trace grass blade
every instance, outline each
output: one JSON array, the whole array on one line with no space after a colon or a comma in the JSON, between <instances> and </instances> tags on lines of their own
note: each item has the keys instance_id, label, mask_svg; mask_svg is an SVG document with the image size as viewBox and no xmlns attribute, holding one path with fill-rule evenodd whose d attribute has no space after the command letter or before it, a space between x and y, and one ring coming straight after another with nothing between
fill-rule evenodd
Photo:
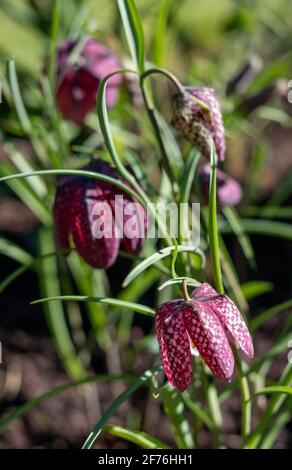
<instances>
[{"instance_id":1,"label":"grass blade","mask_svg":"<svg viewBox=\"0 0 292 470\"><path fill-rule=\"evenodd\" d=\"M104 426L104 430L114 436L119 437L137 445L144 449L170 449L166 444L146 433L141 431L137 431L137 430L119 426L109 425Z\"/></svg>"},{"instance_id":2,"label":"grass blade","mask_svg":"<svg viewBox=\"0 0 292 470\"><path fill-rule=\"evenodd\" d=\"M136 65L138 70L142 73L144 72L144 37L142 25L135 2L134 0L117 0L118 5L123 24L126 37L132 58L133 61Z\"/></svg>"},{"instance_id":3,"label":"grass blade","mask_svg":"<svg viewBox=\"0 0 292 470\"><path fill-rule=\"evenodd\" d=\"M161 399L163 404L165 413L168 415L174 435L175 440L177 444L178 448L187 449L194 448L194 442L190 428L187 420L184 415L184 404L183 400L181 396L174 387L173 387L168 383L161 388L160 393Z\"/></svg>"},{"instance_id":4,"label":"grass blade","mask_svg":"<svg viewBox=\"0 0 292 470\"><path fill-rule=\"evenodd\" d=\"M15 63L13 59L9 59L7 62L7 69L8 79L15 107L16 113L21 124L23 130L26 134L31 135L32 133L32 125L27 112L24 105L19 86L16 70Z\"/></svg>"},{"instance_id":5,"label":"grass blade","mask_svg":"<svg viewBox=\"0 0 292 470\"><path fill-rule=\"evenodd\" d=\"M275 315L284 311L287 309L292 308L292 299L287 301L286 301L275 306L265 311L254 318L250 321L250 331L254 331L258 328L270 318Z\"/></svg>"},{"instance_id":6,"label":"grass blade","mask_svg":"<svg viewBox=\"0 0 292 470\"><path fill-rule=\"evenodd\" d=\"M54 301L60 301L58 300L67 301L95 302L103 303L108 305L117 307L126 308L145 315L151 317L155 314L154 310L147 306L132 302L130 302L113 298L101 297L88 296L68 295L64 296L58 295L56 296L48 297L31 302L31 304L35 304Z\"/></svg>"},{"instance_id":7,"label":"grass blade","mask_svg":"<svg viewBox=\"0 0 292 470\"><path fill-rule=\"evenodd\" d=\"M183 252L190 252L200 256L204 264L205 259L203 252L199 248L191 246L185 245L178 245L177 247L174 245L162 249L146 258L133 269L126 277L123 283L123 287L128 286L132 281L149 267L164 258L170 255L177 248L178 253Z\"/></svg>"},{"instance_id":8,"label":"grass blade","mask_svg":"<svg viewBox=\"0 0 292 470\"><path fill-rule=\"evenodd\" d=\"M68 383L57 387L51 390L28 401L19 407L11 413L6 417L0 421L0 431L2 431L8 427L12 422L19 418L23 416L30 411L44 402L51 398L59 395L70 389L78 387L84 384L99 382L108 382L121 380L121 381L134 379L133 377L125 375L117 376L112 376L107 374L105 375L95 375L87 377L74 381Z\"/></svg>"},{"instance_id":9,"label":"grass blade","mask_svg":"<svg viewBox=\"0 0 292 470\"><path fill-rule=\"evenodd\" d=\"M68 373L73 377L77 379L85 375L85 371L77 354L68 329L63 309L62 303L57 300L53 304L45 303L45 312L48 324L50 330L58 352ZM39 266L39 278L41 285L41 291L46 296L58 296L60 292L60 287L58 279L58 270L56 257L50 257L42 260ZM40 231L39 242L41 255L43 256L48 252L54 251L55 246L51 229L44 228Z\"/></svg>"},{"instance_id":10,"label":"grass blade","mask_svg":"<svg viewBox=\"0 0 292 470\"><path fill-rule=\"evenodd\" d=\"M108 421L113 415L116 411L136 390L144 384L148 382L155 374L161 370L161 366L147 370L141 377L132 382L132 383L122 394L118 396L103 415L92 431L87 438L83 445L82 449L87 449L91 448L97 438Z\"/></svg>"}]
</instances>

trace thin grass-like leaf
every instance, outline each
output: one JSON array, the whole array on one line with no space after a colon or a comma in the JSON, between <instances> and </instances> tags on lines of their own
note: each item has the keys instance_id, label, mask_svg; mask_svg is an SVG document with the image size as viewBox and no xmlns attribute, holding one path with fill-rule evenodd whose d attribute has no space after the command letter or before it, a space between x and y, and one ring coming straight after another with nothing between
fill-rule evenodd
<instances>
[{"instance_id":1,"label":"thin grass-like leaf","mask_svg":"<svg viewBox=\"0 0 292 470\"><path fill-rule=\"evenodd\" d=\"M27 112L25 108L21 94L18 80L16 70L15 63L13 59L9 59L7 62L7 69L8 79L15 108L17 115L23 129L26 134L31 135L32 133L32 125Z\"/></svg>"},{"instance_id":2,"label":"thin grass-like leaf","mask_svg":"<svg viewBox=\"0 0 292 470\"><path fill-rule=\"evenodd\" d=\"M275 315L284 311L290 308L292 308L292 299L287 301L286 301L275 306L263 312L254 318L250 321L250 327L251 331L255 331L258 328L270 318Z\"/></svg>"},{"instance_id":3,"label":"thin grass-like leaf","mask_svg":"<svg viewBox=\"0 0 292 470\"><path fill-rule=\"evenodd\" d=\"M48 297L41 299L36 300L30 303L33 304L31 305L40 303L56 301L70 301L93 302L97 302L106 304L112 306L124 308L140 313L147 316L151 316L151 317L155 314L154 310L147 306L136 303L126 301L113 298L101 297L87 296L69 295L63 296L59 295L57 296Z\"/></svg>"},{"instance_id":4,"label":"thin grass-like leaf","mask_svg":"<svg viewBox=\"0 0 292 470\"><path fill-rule=\"evenodd\" d=\"M0 421L0 431L5 430L12 422L21 417L44 402L51 398L59 395L69 390L86 384L100 382L109 382L116 381L133 380L135 377L127 375L114 376L106 374L104 375L95 375L76 380L57 387L51 390L28 401L9 414Z\"/></svg>"},{"instance_id":5,"label":"thin grass-like leaf","mask_svg":"<svg viewBox=\"0 0 292 470\"><path fill-rule=\"evenodd\" d=\"M49 328L56 345L57 350L63 362L65 368L72 377L78 379L85 375L85 371L76 351L69 332L64 313L62 303L58 300L51 304L46 302L44 308ZM44 255L48 252L52 252L55 248L53 236L51 229L42 228L39 235L40 254L43 257L39 266L39 278L41 290L44 296L49 297L58 296L60 293L60 285L58 280L59 274L55 256L44 259Z\"/></svg>"},{"instance_id":6,"label":"thin grass-like leaf","mask_svg":"<svg viewBox=\"0 0 292 470\"><path fill-rule=\"evenodd\" d=\"M242 226L247 233L252 234L268 236L281 238L286 239L292 241L292 234L291 225L285 223L259 219L241 219ZM222 233L230 234L233 231L227 222L220 221L219 227Z\"/></svg>"},{"instance_id":7,"label":"thin grass-like leaf","mask_svg":"<svg viewBox=\"0 0 292 470\"><path fill-rule=\"evenodd\" d=\"M33 259L31 255L22 248L13 242L3 237L0 237L0 253L3 255L7 256L24 265L30 263Z\"/></svg>"},{"instance_id":8,"label":"thin grass-like leaf","mask_svg":"<svg viewBox=\"0 0 292 470\"><path fill-rule=\"evenodd\" d=\"M187 203L189 200L192 186L196 170L200 155L195 149L190 154L188 159L184 167L184 170L181 177L179 187L180 185L180 203Z\"/></svg>"},{"instance_id":9,"label":"thin grass-like leaf","mask_svg":"<svg viewBox=\"0 0 292 470\"><path fill-rule=\"evenodd\" d=\"M187 449L194 448L194 442L189 424L184 414L184 403L180 395L175 388L168 383L167 383L160 389L160 395L163 405L165 412L169 418L171 426L173 430L175 440L177 444L178 448Z\"/></svg>"},{"instance_id":10,"label":"thin grass-like leaf","mask_svg":"<svg viewBox=\"0 0 292 470\"><path fill-rule=\"evenodd\" d=\"M123 439L137 445L141 448L146 449L170 449L167 445L159 440L144 432L133 429L128 428L114 425L105 425L104 430L112 435Z\"/></svg>"},{"instance_id":11,"label":"thin grass-like leaf","mask_svg":"<svg viewBox=\"0 0 292 470\"><path fill-rule=\"evenodd\" d=\"M198 248L193 246L183 245L178 245L177 248L174 244L174 246L166 247L151 255L140 263L128 274L123 282L123 287L125 287L131 283L132 281L149 267L164 258L170 255L176 248L178 253L185 252L189 252L198 255L201 259L204 265L205 259L203 252Z\"/></svg>"},{"instance_id":12,"label":"thin grass-like leaf","mask_svg":"<svg viewBox=\"0 0 292 470\"><path fill-rule=\"evenodd\" d=\"M250 400L251 400L261 395L278 393L292 395L292 387L277 385L279 386L269 386L264 388L257 392L252 395L251 394Z\"/></svg>"},{"instance_id":13,"label":"thin grass-like leaf","mask_svg":"<svg viewBox=\"0 0 292 470\"><path fill-rule=\"evenodd\" d=\"M144 35L142 25L135 2L134 0L117 0L118 5L124 28L125 33L132 59L136 65L138 70L142 73L144 72Z\"/></svg>"},{"instance_id":14,"label":"thin grass-like leaf","mask_svg":"<svg viewBox=\"0 0 292 470\"><path fill-rule=\"evenodd\" d=\"M249 281L245 283L240 285L240 288L246 300L251 300L256 297L260 295L264 294L273 290L273 284L269 282L263 281Z\"/></svg>"},{"instance_id":15,"label":"thin grass-like leaf","mask_svg":"<svg viewBox=\"0 0 292 470\"><path fill-rule=\"evenodd\" d=\"M236 211L233 207L229 206L225 206L223 210L225 216L234 232L237 237L238 241L247 260L251 268L254 269L256 268L256 264L254 251L252 245L248 236L245 232L244 228L241 222L241 220Z\"/></svg>"},{"instance_id":16,"label":"thin grass-like leaf","mask_svg":"<svg viewBox=\"0 0 292 470\"><path fill-rule=\"evenodd\" d=\"M161 365L148 370L140 377L132 382L132 383L122 394L118 396L106 411L101 418L87 438L83 445L83 449L87 449L91 448L97 438L108 421L122 404L140 387L149 381L155 374L161 370Z\"/></svg>"},{"instance_id":17,"label":"thin grass-like leaf","mask_svg":"<svg viewBox=\"0 0 292 470\"><path fill-rule=\"evenodd\" d=\"M115 186L131 196L135 198L139 199L139 195L131 188L122 182L116 179L106 175L99 173L90 171L69 169L55 169L51 170L40 170L32 172L22 173L11 175L6 176L0 178L0 182L7 182L16 179L27 178L36 176L57 175L73 175L82 176L107 182Z\"/></svg>"}]
</instances>

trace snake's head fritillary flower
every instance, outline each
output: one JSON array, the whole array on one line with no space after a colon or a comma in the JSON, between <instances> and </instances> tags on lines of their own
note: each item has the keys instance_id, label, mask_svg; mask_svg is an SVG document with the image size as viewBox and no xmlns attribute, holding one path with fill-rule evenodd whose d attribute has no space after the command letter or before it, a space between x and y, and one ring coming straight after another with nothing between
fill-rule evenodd
<instances>
[{"instance_id":1,"label":"snake's head fritillary flower","mask_svg":"<svg viewBox=\"0 0 292 470\"><path fill-rule=\"evenodd\" d=\"M56 100L60 111L63 117L73 122L79 126L82 126L88 113L94 109L96 102L96 96L101 79L112 72L120 68L119 62L115 55L102 44L91 38L83 40L82 38L75 40L68 40L59 44L57 52L57 73ZM118 91L118 86L121 81L121 75L115 75L109 79L106 94L107 107L111 107L116 103Z\"/></svg>"},{"instance_id":2,"label":"snake's head fritillary flower","mask_svg":"<svg viewBox=\"0 0 292 470\"><path fill-rule=\"evenodd\" d=\"M222 206L226 205L233 206L239 204L242 198L242 189L239 183L233 178L219 169L217 169L217 197L218 203ZM200 168L198 173L200 182L202 202L207 204L209 197L209 189L210 177L211 169L209 164L205 164Z\"/></svg>"},{"instance_id":3,"label":"snake's head fritillary flower","mask_svg":"<svg viewBox=\"0 0 292 470\"><path fill-rule=\"evenodd\" d=\"M194 291L190 301L177 300L166 302L159 306L156 312L155 325L160 348L161 359L169 382L179 390L183 391L190 385L192 378L192 362L191 347L195 347L215 377L221 380L230 381L234 370L234 358L229 342L233 343L244 352L247 357L252 358L254 354L252 340L244 320L238 309L228 296L219 294L206 282Z\"/></svg>"},{"instance_id":4,"label":"snake's head fritillary flower","mask_svg":"<svg viewBox=\"0 0 292 470\"><path fill-rule=\"evenodd\" d=\"M219 102L213 89L209 88L191 88L185 87L183 92L176 94L173 99L173 111L172 122L173 126L201 152L206 158L210 158L210 142L213 138L217 155L220 161L225 159L225 142L223 121Z\"/></svg>"},{"instance_id":5,"label":"snake's head fritillary flower","mask_svg":"<svg viewBox=\"0 0 292 470\"><path fill-rule=\"evenodd\" d=\"M70 236L72 237L76 250L91 267L106 269L113 265L116 260L121 244L128 253L137 254L143 246L146 227L146 213L141 204L133 200L127 195L110 183L80 176L67 176L59 178L54 204L54 222L57 241L61 249L66 250L70 249ZM93 159L91 163L82 169L100 173L121 180L115 169L105 162L99 159Z\"/></svg>"}]
</instances>

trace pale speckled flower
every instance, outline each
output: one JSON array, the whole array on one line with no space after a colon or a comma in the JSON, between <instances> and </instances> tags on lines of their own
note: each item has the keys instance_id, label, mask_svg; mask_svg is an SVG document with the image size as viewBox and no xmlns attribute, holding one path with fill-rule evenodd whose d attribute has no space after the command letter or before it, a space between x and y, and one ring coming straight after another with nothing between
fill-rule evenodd
<instances>
[{"instance_id":1,"label":"pale speckled flower","mask_svg":"<svg viewBox=\"0 0 292 470\"><path fill-rule=\"evenodd\" d=\"M163 303L157 310L155 320L156 333L158 338L162 362L169 382L179 390L183 391L190 385L192 378L192 360L191 347L195 346L202 358L217 379L230 381L234 368L234 358L229 342L230 341L243 351L247 357L252 358L254 354L252 340L244 320L235 304L225 295L219 295L209 284L204 283L192 293L192 297L190 301L179 299Z\"/></svg>"},{"instance_id":2,"label":"pale speckled flower","mask_svg":"<svg viewBox=\"0 0 292 470\"><path fill-rule=\"evenodd\" d=\"M222 161L225 157L225 142L223 121L219 102L213 89L209 88L192 88L185 87L183 92L175 95L173 99L173 110L172 123L175 128L199 150L205 158L210 158L210 140L213 139L218 159Z\"/></svg>"}]
</instances>

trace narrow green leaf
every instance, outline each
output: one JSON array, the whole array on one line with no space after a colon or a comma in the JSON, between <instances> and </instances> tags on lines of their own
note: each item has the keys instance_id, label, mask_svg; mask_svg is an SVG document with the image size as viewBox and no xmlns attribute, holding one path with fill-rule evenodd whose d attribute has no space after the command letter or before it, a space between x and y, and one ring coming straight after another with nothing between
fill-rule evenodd
<instances>
[{"instance_id":1,"label":"narrow green leaf","mask_svg":"<svg viewBox=\"0 0 292 470\"><path fill-rule=\"evenodd\" d=\"M180 203L187 203L189 200L192 186L196 170L200 155L195 149L190 154L188 159L184 167L184 170L179 183L180 191Z\"/></svg>"},{"instance_id":2,"label":"narrow green leaf","mask_svg":"<svg viewBox=\"0 0 292 470\"><path fill-rule=\"evenodd\" d=\"M106 411L101 418L87 438L83 445L82 449L87 449L91 448L97 438L108 421L122 404L140 387L144 384L148 382L155 374L161 370L161 366L155 367L146 371L144 374L134 381L132 383L122 394L118 396Z\"/></svg>"},{"instance_id":3,"label":"narrow green leaf","mask_svg":"<svg viewBox=\"0 0 292 470\"><path fill-rule=\"evenodd\" d=\"M31 135L32 133L32 125L24 105L21 94L18 80L16 70L15 63L13 59L9 59L7 62L7 69L8 79L17 115L23 129L26 134Z\"/></svg>"},{"instance_id":4,"label":"narrow green leaf","mask_svg":"<svg viewBox=\"0 0 292 470\"><path fill-rule=\"evenodd\" d=\"M57 49L59 30L61 16L60 5L60 0L53 0L52 20L51 25L50 40L49 63L48 72L51 90L55 90L56 72L56 63Z\"/></svg>"},{"instance_id":5,"label":"narrow green leaf","mask_svg":"<svg viewBox=\"0 0 292 470\"><path fill-rule=\"evenodd\" d=\"M288 240L292 240L292 234L291 225L284 223L280 222L276 222L268 220L258 219L241 219L242 225L247 233L274 237L283 238ZM232 230L228 222L220 221L220 229L222 233L232 233Z\"/></svg>"},{"instance_id":6,"label":"narrow green leaf","mask_svg":"<svg viewBox=\"0 0 292 470\"><path fill-rule=\"evenodd\" d=\"M58 352L68 373L73 377L77 379L85 375L85 371L78 356L68 328L62 304L59 300L52 304L46 303L44 308L47 322ZM56 257L50 257L43 259L47 252L52 252L55 248L53 236L51 228L41 228L39 236L40 255L43 257L38 267L39 271L39 279L41 291L46 297L53 296L57 297L60 293L59 275Z\"/></svg>"},{"instance_id":7,"label":"narrow green leaf","mask_svg":"<svg viewBox=\"0 0 292 470\"><path fill-rule=\"evenodd\" d=\"M258 328L266 321L273 316L286 310L290 308L292 308L292 299L287 301L286 301L275 306L263 312L254 318L250 321L250 327L251 331L255 331Z\"/></svg>"},{"instance_id":8,"label":"narrow green leaf","mask_svg":"<svg viewBox=\"0 0 292 470\"><path fill-rule=\"evenodd\" d=\"M138 276L149 267L164 258L170 255L176 248L175 244L174 246L170 246L162 249L155 253L151 255L136 266L126 277L123 283L123 287L125 287L129 284ZM183 252L190 252L199 256L202 260L204 265L205 259L203 252L198 248L193 246L183 245L178 245L177 248L178 253Z\"/></svg>"},{"instance_id":9,"label":"narrow green leaf","mask_svg":"<svg viewBox=\"0 0 292 470\"><path fill-rule=\"evenodd\" d=\"M57 387L26 402L15 410L9 414L0 421L0 431L4 430L14 421L19 418L23 416L30 411L44 402L51 398L59 395L70 389L76 388L85 384L99 382L109 382L116 381L133 380L134 377L125 375L113 376L107 374L105 375L95 375L76 380Z\"/></svg>"},{"instance_id":10,"label":"narrow green leaf","mask_svg":"<svg viewBox=\"0 0 292 470\"><path fill-rule=\"evenodd\" d=\"M99 173L90 171L69 169L54 169L52 170L40 170L32 172L15 174L6 176L0 178L0 182L5 182L10 181L15 179L32 177L36 176L57 175L73 175L82 176L107 182L122 190L127 194L135 198L139 199L139 195L133 190L121 181L106 175Z\"/></svg>"},{"instance_id":11,"label":"narrow green leaf","mask_svg":"<svg viewBox=\"0 0 292 470\"><path fill-rule=\"evenodd\" d=\"M240 285L240 288L244 296L248 301L260 295L264 294L273 290L273 284L269 282L263 281L249 281Z\"/></svg>"},{"instance_id":12,"label":"narrow green leaf","mask_svg":"<svg viewBox=\"0 0 292 470\"><path fill-rule=\"evenodd\" d=\"M5 176L0 177L0 181L5 181L8 186L22 201L26 206L30 208L35 215L42 221L44 225L50 225L52 217L47 207L47 201L43 200L35 194L35 193L29 185L24 179L14 178L14 175L11 174L11 168L8 167L8 165L0 163L0 174Z\"/></svg>"},{"instance_id":13,"label":"narrow green leaf","mask_svg":"<svg viewBox=\"0 0 292 470\"><path fill-rule=\"evenodd\" d=\"M238 241L247 260L251 268L254 269L256 268L256 264L254 251L252 245L248 236L245 232L244 227L241 222L241 220L236 211L233 207L229 206L225 206L223 210L225 216L238 239Z\"/></svg>"},{"instance_id":14,"label":"narrow green leaf","mask_svg":"<svg viewBox=\"0 0 292 470\"><path fill-rule=\"evenodd\" d=\"M194 443L192 435L188 421L184 414L184 402L181 394L177 392L178 391L167 382L160 390L160 395L164 408L165 412L169 418L174 435L175 440L177 444L178 448L187 449L194 448Z\"/></svg>"},{"instance_id":15,"label":"narrow green leaf","mask_svg":"<svg viewBox=\"0 0 292 470\"><path fill-rule=\"evenodd\" d=\"M165 41L167 22L169 12L170 8L170 0L163 0L160 5L158 17L157 24L154 35L153 45L153 49L154 63L159 66L163 65L163 61L165 52Z\"/></svg>"},{"instance_id":16,"label":"narrow green leaf","mask_svg":"<svg viewBox=\"0 0 292 470\"><path fill-rule=\"evenodd\" d=\"M26 264L31 262L33 259L31 255L23 249L13 242L3 237L0 237L0 252L1 254L9 257L22 264Z\"/></svg>"},{"instance_id":17,"label":"narrow green leaf","mask_svg":"<svg viewBox=\"0 0 292 470\"><path fill-rule=\"evenodd\" d=\"M144 449L170 449L167 445L159 440L144 432L124 427L112 425L105 425L104 430L114 436L119 437L135 444L139 446Z\"/></svg>"},{"instance_id":18,"label":"narrow green leaf","mask_svg":"<svg viewBox=\"0 0 292 470\"><path fill-rule=\"evenodd\" d=\"M200 405L196 403L192 400L187 392L182 393L182 397L186 406L212 431L216 430L216 425L213 421L212 419Z\"/></svg>"},{"instance_id":19,"label":"narrow green leaf","mask_svg":"<svg viewBox=\"0 0 292 470\"><path fill-rule=\"evenodd\" d=\"M132 58L138 69L142 74L144 71L144 37L142 25L136 5L134 0L117 0L118 5L123 24L126 37Z\"/></svg>"},{"instance_id":20,"label":"narrow green leaf","mask_svg":"<svg viewBox=\"0 0 292 470\"><path fill-rule=\"evenodd\" d=\"M186 277L175 277L177 278L170 279L168 280L158 287L158 291L160 291L167 287L171 285L180 284L182 284L185 279L187 281L187 285L190 286L198 287L200 284L199 282L194 279Z\"/></svg>"},{"instance_id":21,"label":"narrow green leaf","mask_svg":"<svg viewBox=\"0 0 292 470\"><path fill-rule=\"evenodd\" d=\"M264 433L270 422L272 417L278 413L282 405L287 397L287 393L273 393L271 398L254 432L247 438L245 447L254 449L258 447L264 435ZM287 387L291 388L292 382L292 364L288 363L279 381L281 386Z\"/></svg>"},{"instance_id":22,"label":"narrow green leaf","mask_svg":"<svg viewBox=\"0 0 292 470\"><path fill-rule=\"evenodd\" d=\"M106 304L112 306L130 309L131 310L143 314L147 316L153 316L155 312L150 307L136 303L126 301L113 298L101 297L88 296L68 295L64 296L58 295L59 296L54 296L36 300L30 303L33 304L31 305L45 302L49 302L62 300L63 301L70 301L93 302L97 302Z\"/></svg>"},{"instance_id":23,"label":"narrow green leaf","mask_svg":"<svg viewBox=\"0 0 292 470\"><path fill-rule=\"evenodd\" d=\"M276 393L292 395L292 387L277 385L279 386L272 386L266 387L257 392L252 395L251 394L250 400L254 399L255 398L258 396L265 394L272 394Z\"/></svg>"},{"instance_id":24,"label":"narrow green leaf","mask_svg":"<svg viewBox=\"0 0 292 470\"><path fill-rule=\"evenodd\" d=\"M2 281L0 283L0 294L16 279L29 269L29 266L25 265L23 266L21 266L15 270L10 274Z\"/></svg>"}]
</instances>

